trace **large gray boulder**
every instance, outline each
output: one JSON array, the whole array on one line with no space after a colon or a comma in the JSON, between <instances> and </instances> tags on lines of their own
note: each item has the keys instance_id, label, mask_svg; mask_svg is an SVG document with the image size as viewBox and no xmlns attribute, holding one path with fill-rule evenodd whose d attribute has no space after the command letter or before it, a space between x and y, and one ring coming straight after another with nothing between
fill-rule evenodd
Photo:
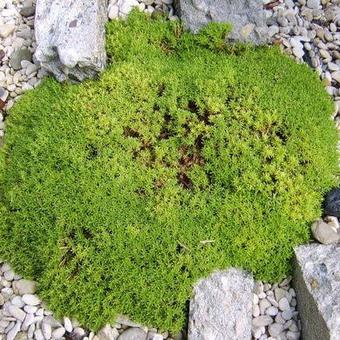
<instances>
[{"instance_id":1,"label":"large gray boulder","mask_svg":"<svg viewBox=\"0 0 340 340\"><path fill-rule=\"evenodd\" d=\"M296 258L294 280L298 303L298 307L302 324L302 339L307 340L336 340L340 339L340 245L331 245L311 244L297 247L295 251Z\"/></svg>"},{"instance_id":2,"label":"large gray boulder","mask_svg":"<svg viewBox=\"0 0 340 340\"><path fill-rule=\"evenodd\" d=\"M254 281L251 275L242 270L232 268L226 271L216 272L212 274L207 278L199 281L194 288L194 292L190 304L188 332L188 340L226 340L230 339L247 340L251 340L252 302L252 297L254 285Z\"/></svg>"},{"instance_id":3,"label":"large gray boulder","mask_svg":"<svg viewBox=\"0 0 340 340\"><path fill-rule=\"evenodd\" d=\"M36 6L35 27L35 32L37 44L35 56L44 68L53 73L60 82L69 79L82 81L86 78L94 77L96 74L104 69L106 63L105 40L105 25L107 18L107 0L73 0L69 1L61 0L37 0Z\"/></svg>"},{"instance_id":4,"label":"large gray boulder","mask_svg":"<svg viewBox=\"0 0 340 340\"><path fill-rule=\"evenodd\" d=\"M266 17L262 0L177 0L176 5L178 12L186 27L195 32L210 22L227 22L232 24L233 29L229 39L245 42L250 42L256 44L264 44L269 40L268 29L266 22Z\"/></svg>"}]
</instances>

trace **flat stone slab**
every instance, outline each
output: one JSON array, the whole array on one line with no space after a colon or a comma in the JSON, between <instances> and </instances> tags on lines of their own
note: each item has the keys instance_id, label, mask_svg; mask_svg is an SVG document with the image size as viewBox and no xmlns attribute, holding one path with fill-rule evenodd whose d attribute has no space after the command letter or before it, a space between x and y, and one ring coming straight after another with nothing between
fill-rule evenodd
<instances>
[{"instance_id":1,"label":"flat stone slab","mask_svg":"<svg viewBox=\"0 0 340 340\"><path fill-rule=\"evenodd\" d=\"M61 0L37 0L36 6L35 25L35 33L37 44L35 55L42 67L53 73L60 82L69 79L82 81L84 79L93 77L98 73L103 70L106 64L105 39L105 24L107 20L107 0L73 0L69 1Z\"/></svg>"},{"instance_id":2,"label":"flat stone slab","mask_svg":"<svg viewBox=\"0 0 340 340\"><path fill-rule=\"evenodd\" d=\"M190 302L188 333L188 340L226 340L230 339L247 340L251 340L252 304L254 281L251 275L245 271L233 268L232 269L211 274L208 278L200 280L195 286L192 298Z\"/></svg>"},{"instance_id":3,"label":"flat stone slab","mask_svg":"<svg viewBox=\"0 0 340 340\"><path fill-rule=\"evenodd\" d=\"M311 340L340 340L340 245L331 245L311 244L300 246L295 249L296 261L295 266L294 283L296 290L299 311L302 324L302 339Z\"/></svg>"},{"instance_id":4,"label":"flat stone slab","mask_svg":"<svg viewBox=\"0 0 340 340\"><path fill-rule=\"evenodd\" d=\"M232 31L229 38L236 41L249 42L253 43L257 45L266 43L270 38L266 21L266 17L262 0L177 0L176 5L179 15L183 21L185 26L194 32L196 32L210 22L223 22L232 24Z\"/></svg>"}]
</instances>

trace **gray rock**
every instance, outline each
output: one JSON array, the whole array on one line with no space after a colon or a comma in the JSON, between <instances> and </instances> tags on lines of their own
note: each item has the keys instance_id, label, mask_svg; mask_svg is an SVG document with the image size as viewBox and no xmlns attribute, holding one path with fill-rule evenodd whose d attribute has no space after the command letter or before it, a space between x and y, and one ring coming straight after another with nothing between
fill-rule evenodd
<instances>
[{"instance_id":1,"label":"gray rock","mask_svg":"<svg viewBox=\"0 0 340 340\"><path fill-rule=\"evenodd\" d=\"M26 48L21 48L15 51L11 54L9 63L11 67L15 70L17 70L21 69L21 62L24 60L32 61L32 53Z\"/></svg>"},{"instance_id":2,"label":"gray rock","mask_svg":"<svg viewBox=\"0 0 340 340\"><path fill-rule=\"evenodd\" d=\"M333 225L327 223L320 219L320 220L314 222L311 228L313 236L316 240L323 244L328 244L335 243L339 242L340 238L340 236L336 229Z\"/></svg>"},{"instance_id":3,"label":"gray rock","mask_svg":"<svg viewBox=\"0 0 340 340\"><path fill-rule=\"evenodd\" d=\"M58 339L62 338L65 333L65 329L62 327L60 327L52 331L52 336L54 339Z\"/></svg>"},{"instance_id":4,"label":"gray rock","mask_svg":"<svg viewBox=\"0 0 340 340\"><path fill-rule=\"evenodd\" d=\"M273 323L273 319L269 316L267 315L263 315L253 319L252 321L252 325L254 328L258 328L267 326Z\"/></svg>"},{"instance_id":5,"label":"gray rock","mask_svg":"<svg viewBox=\"0 0 340 340\"><path fill-rule=\"evenodd\" d=\"M14 305L9 305L8 308L8 312L16 319L22 322L23 322L26 316L26 314L23 310L18 307Z\"/></svg>"},{"instance_id":6,"label":"gray rock","mask_svg":"<svg viewBox=\"0 0 340 340\"><path fill-rule=\"evenodd\" d=\"M147 336L147 334L143 329L134 327L136 328L130 328L124 331L118 338L118 340L146 340Z\"/></svg>"},{"instance_id":7,"label":"gray rock","mask_svg":"<svg viewBox=\"0 0 340 340\"><path fill-rule=\"evenodd\" d=\"M290 309L290 306L287 298L285 297L283 297L279 302L279 309L282 311L286 311Z\"/></svg>"},{"instance_id":8,"label":"gray rock","mask_svg":"<svg viewBox=\"0 0 340 340\"><path fill-rule=\"evenodd\" d=\"M293 315L293 314L292 310L289 309L282 312L282 317L286 320L288 321L292 319Z\"/></svg>"},{"instance_id":9,"label":"gray rock","mask_svg":"<svg viewBox=\"0 0 340 340\"><path fill-rule=\"evenodd\" d=\"M271 304L267 299L263 299L261 300L260 300L259 304L260 312L261 314L265 314L266 309L270 307L271 305Z\"/></svg>"},{"instance_id":10,"label":"gray rock","mask_svg":"<svg viewBox=\"0 0 340 340\"><path fill-rule=\"evenodd\" d=\"M286 292L287 291L282 288L277 288L274 290L275 294L275 298L278 303L284 296L285 298L286 293Z\"/></svg>"},{"instance_id":11,"label":"gray rock","mask_svg":"<svg viewBox=\"0 0 340 340\"><path fill-rule=\"evenodd\" d=\"M42 333L45 339L50 339L50 338L52 334L52 327L48 324L44 322L42 322L41 327Z\"/></svg>"},{"instance_id":12,"label":"gray rock","mask_svg":"<svg viewBox=\"0 0 340 340\"><path fill-rule=\"evenodd\" d=\"M299 311L302 324L302 335L303 339L313 340L326 339L335 340L340 338L340 325L339 321L340 317L340 245L330 245L310 244L295 248L296 261L295 265L294 282L296 290Z\"/></svg>"},{"instance_id":13,"label":"gray rock","mask_svg":"<svg viewBox=\"0 0 340 340\"><path fill-rule=\"evenodd\" d=\"M320 5L320 0L307 0L307 7L311 8L312 9L318 9L318 8Z\"/></svg>"},{"instance_id":14,"label":"gray rock","mask_svg":"<svg viewBox=\"0 0 340 340\"><path fill-rule=\"evenodd\" d=\"M275 317L278 313L278 308L273 306L272 306L268 308L267 307L266 313L267 315Z\"/></svg>"},{"instance_id":15,"label":"gray rock","mask_svg":"<svg viewBox=\"0 0 340 340\"><path fill-rule=\"evenodd\" d=\"M15 25L11 24L4 24L0 25L0 37L2 38L6 38L11 34L12 34L15 29Z\"/></svg>"},{"instance_id":16,"label":"gray rock","mask_svg":"<svg viewBox=\"0 0 340 340\"><path fill-rule=\"evenodd\" d=\"M14 340L16 336L20 330L21 326L21 322L19 321L17 321L14 327L7 333L6 340Z\"/></svg>"},{"instance_id":17,"label":"gray rock","mask_svg":"<svg viewBox=\"0 0 340 340\"><path fill-rule=\"evenodd\" d=\"M24 279L21 279L21 280L13 282L13 286L14 292L20 295L29 294L34 294L36 291L36 283L33 281L28 280Z\"/></svg>"},{"instance_id":18,"label":"gray rock","mask_svg":"<svg viewBox=\"0 0 340 340\"><path fill-rule=\"evenodd\" d=\"M269 38L265 12L263 8L263 4L262 0L181 0L177 0L177 8L180 16L186 27L195 32L210 22L227 22L232 24L232 32L228 38L239 41L247 41L256 44L262 44L267 42Z\"/></svg>"},{"instance_id":19,"label":"gray rock","mask_svg":"<svg viewBox=\"0 0 340 340\"><path fill-rule=\"evenodd\" d=\"M246 272L232 267L231 269L211 274L208 278L200 280L195 286L190 305L188 331L188 340L220 339L237 339L242 340L251 338L252 297L254 284L253 278Z\"/></svg>"},{"instance_id":20,"label":"gray rock","mask_svg":"<svg viewBox=\"0 0 340 340\"><path fill-rule=\"evenodd\" d=\"M35 55L41 66L54 74L59 81L63 81L69 79L74 79L82 81L86 78L93 77L103 70L106 64L105 40L105 24L107 20L107 5L106 0L96 0L92 1L78 0L70 2L66 2L62 0L37 0L36 6L35 25L35 33L37 44Z\"/></svg>"},{"instance_id":21,"label":"gray rock","mask_svg":"<svg viewBox=\"0 0 340 340\"><path fill-rule=\"evenodd\" d=\"M334 72L331 74L332 78L333 79L340 84L340 71L335 71L337 72Z\"/></svg>"},{"instance_id":22,"label":"gray rock","mask_svg":"<svg viewBox=\"0 0 340 340\"><path fill-rule=\"evenodd\" d=\"M270 325L269 325L268 329L268 333L273 337L277 337L283 330L283 325L275 323L274 323Z\"/></svg>"},{"instance_id":23,"label":"gray rock","mask_svg":"<svg viewBox=\"0 0 340 340\"><path fill-rule=\"evenodd\" d=\"M252 312L253 317L258 317L260 314L260 310L259 305L255 304L257 305L253 305Z\"/></svg>"},{"instance_id":24,"label":"gray rock","mask_svg":"<svg viewBox=\"0 0 340 340\"><path fill-rule=\"evenodd\" d=\"M30 6L28 7L24 7L20 10L20 14L25 17L29 17L34 15L35 11L35 7L34 6Z\"/></svg>"},{"instance_id":25,"label":"gray rock","mask_svg":"<svg viewBox=\"0 0 340 340\"><path fill-rule=\"evenodd\" d=\"M14 340L27 340L28 336L29 335L25 332L20 332L15 336Z\"/></svg>"},{"instance_id":26,"label":"gray rock","mask_svg":"<svg viewBox=\"0 0 340 340\"><path fill-rule=\"evenodd\" d=\"M118 329L113 328L108 324L107 324L98 332L97 336L99 340L115 340L118 338L119 334L117 330Z\"/></svg>"},{"instance_id":27,"label":"gray rock","mask_svg":"<svg viewBox=\"0 0 340 340\"><path fill-rule=\"evenodd\" d=\"M288 340L299 340L300 338L300 332L296 332L288 331L286 335Z\"/></svg>"}]
</instances>

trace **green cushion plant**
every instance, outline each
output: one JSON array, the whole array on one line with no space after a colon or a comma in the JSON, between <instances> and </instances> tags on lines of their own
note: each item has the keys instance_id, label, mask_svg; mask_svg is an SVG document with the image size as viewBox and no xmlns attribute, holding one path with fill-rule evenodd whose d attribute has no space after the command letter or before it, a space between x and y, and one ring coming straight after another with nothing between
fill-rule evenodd
<instances>
[{"instance_id":1,"label":"green cushion plant","mask_svg":"<svg viewBox=\"0 0 340 340\"><path fill-rule=\"evenodd\" d=\"M138 322L175 332L185 324L185 309L195 281L217 269L239 266L253 272L258 279L277 280L289 272L293 246L309 241L309 224L320 215L322 194L334 185L337 170L336 133L331 120L332 104L316 75L305 66L296 64L274 48L224 45L228 25L211 24L196 36L184 31L180 23L151 18L135 11L124 21L111 21L107 27L107 49L111 62L100 78L76 85L62 84L47 78L39 88L25 94L12 110L7 122L5 145L0 154L0 236L1 258L11 263L17 272L38 281L40 295L58 315L69 315L95 329L123 314Z\"/></svg>"}]
</instances>

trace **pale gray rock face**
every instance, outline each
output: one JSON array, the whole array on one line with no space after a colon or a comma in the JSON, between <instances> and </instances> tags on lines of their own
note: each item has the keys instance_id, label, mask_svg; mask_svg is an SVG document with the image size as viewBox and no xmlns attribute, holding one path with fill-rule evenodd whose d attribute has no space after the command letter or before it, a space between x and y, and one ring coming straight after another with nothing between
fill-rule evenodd
<instances>
[{"instance_id":1,"label":"pale gray rock face","mask_svg":"<svg viewBox=\"0 0 340 340\"><path fill-rule=\"evenodd\" d=\"M266 22L266 18L262 0L181 0L177 0L177 8L180 16L187 28L195 32L210 22L226 22L232 24L232 32L228 38L238 41L243 41L251 42L255 44L261 44L265 43L269 40L268 29Z\"/></svg>"},{"instance_id":2,"label":"pale gray rock face","mask_svg":"<svg viewBox=\"0 0 340 340\"><path fill-rule=\"evenodd\" d=\"M302 324L302 339L314 340L325 339L336 340L340 339L340 325L339 321L340 317L340 245L329 245L311 244L297 247L295 250L296 259L294 281L298 303L298 307Z\"/></svg>"},{"instance_id":3,"label":"pale gray rock face","mask_svg":"<svg viewBox=\"0 0 340 340\"><path fill-rule=\"evenodd\" d=\"M223 340L228 339L249 340L251 336L252 312L252 303L254 283L253 279L250 274L242 270L232 268L228 270L211 274L208 278L200 280L195 286L192 298L190 302L188 333L188 340Z\"/></svg>"},{"instance_id":4,"label":"pale gray rock face","mask_svg":"<svg viewBox=\"0 0 340 340\"><path fill-rule=\"evenodd\" d=\"M69 1L59 0L37 0L35 22L35 33L37 44L35 55L42 67L53 73L60 82L69 79L73 79L81 81L87 78L91 78L104 69L106 63L105 40L105 25L107 18L107 4L106 0L95 0L91 1L83 0L73 0Z\"/></svg>"}]
</instances>

